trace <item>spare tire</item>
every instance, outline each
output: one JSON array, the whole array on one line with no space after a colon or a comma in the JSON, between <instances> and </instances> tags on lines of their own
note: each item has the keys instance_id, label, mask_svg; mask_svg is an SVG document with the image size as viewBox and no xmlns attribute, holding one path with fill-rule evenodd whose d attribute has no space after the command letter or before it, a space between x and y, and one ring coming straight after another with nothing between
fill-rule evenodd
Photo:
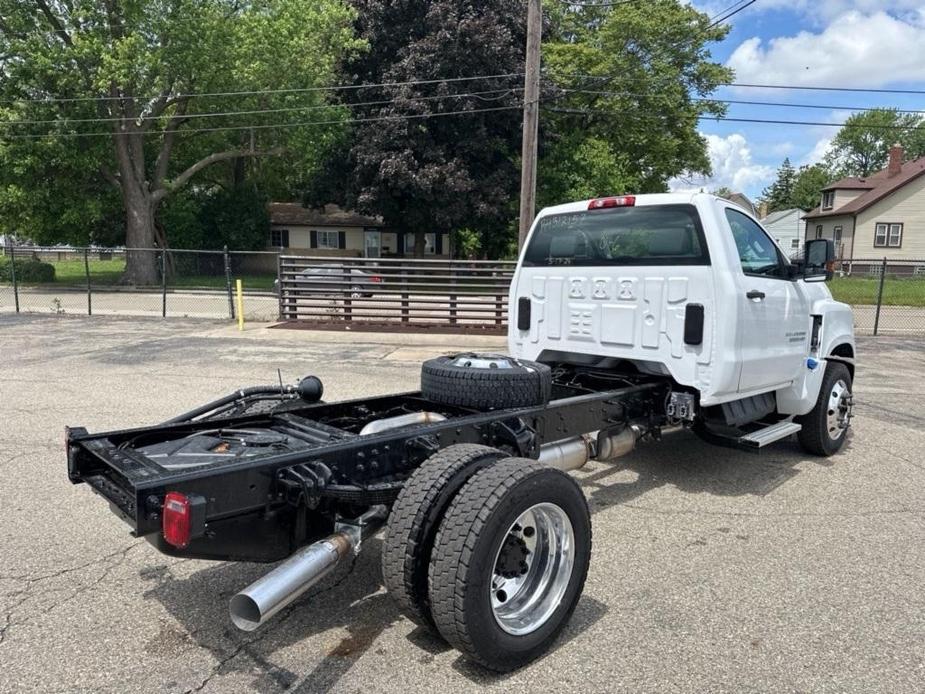
<instances>
[{"instance_id":1,"label":"spare tire","mask_svg":"<svg viewBox=\"0 0 925 694\"><path fill-rule=\"evenodd\" d=\"M550 368L543 364L495 354L464 353L439 357L423 362L421 376L421 389L423 397L433 402L483 410L525 407L545 404L551 399L552 377Z\"/></svg>"}]
</instances>

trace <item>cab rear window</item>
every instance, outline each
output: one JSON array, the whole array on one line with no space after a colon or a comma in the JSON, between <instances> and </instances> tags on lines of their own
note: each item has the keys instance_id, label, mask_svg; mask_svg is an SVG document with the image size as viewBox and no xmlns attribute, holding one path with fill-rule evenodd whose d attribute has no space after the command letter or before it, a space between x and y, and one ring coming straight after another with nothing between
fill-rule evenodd
<instances>
[{"instance_id":1,"label":"cab rear window","mask_svg":"<svg viewBox=\"0 0 925 694\"><path fill-rule=\"evenodd\" d=\"M709 256L699 216L694 205L678 205L624 207L551 215L541 218L524 255L523 265L532 266L709 265Z\"/></svg>"}]
</instances>

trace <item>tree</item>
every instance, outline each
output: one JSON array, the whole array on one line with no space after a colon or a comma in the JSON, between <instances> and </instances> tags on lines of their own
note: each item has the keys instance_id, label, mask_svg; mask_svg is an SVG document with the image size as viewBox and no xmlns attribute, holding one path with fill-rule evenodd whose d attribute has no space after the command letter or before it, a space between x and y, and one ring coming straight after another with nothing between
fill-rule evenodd
<instances>
[{"instance_id":1,"label":"tree","mask_svg":"<svg viewBox=\"0 0 925 694\"><path fill-rule=\"evenodd\" d=\"M768 206L768 212L773 212L794 208L793 191L797 173L789 159L786 157L776 173L775 181L762 192L761 198Z\"/></svg>"},{"instance_id":2,"label":"tree","mask_svg":"<svg viewBox=\"0 0 925 694\"><path fill-rule=\"evenodd\" d=\"M907 160L925 155L925 128L923 119L914 114L900 112L894 109L873 109L851 115L833 139L824 164L839 177L848 176L866 177L886 166L891 145L899 143L903 147Z\"/></svg>"},{"instance_id":3,"label":"tree","mask_svg":"<svg viewBox=\"0 0 925 694\"><path fill-rule=\"evenodd\" d=\"M793 185L790 206L807 211L811 210L820 205L822 189L832 180L832 176L822 164L802 165L796 174Z\"/></svg>"},{"instance_id":4,"label":"tree","mask_svg":"<svg viewBox=\"0 0 925 694\"><path fill-rule=\"evenodd\" d=\"M0 124L0 211L17 226L31 227L39 238L75 236L67 227L85 228L107 217L116 198L124 216L124 242L128 248L149 248L167 241L156 232L156 213L163 201L213 164L296 151L303 165L311 165L312 154L337 133L337 126L322 129L297 126L298 122L336 120L340 111L327 108L323 92L310 89L331 83L337 62L361 46L351 34L352 11L339 0L160 0L144 2L78 0L0 0ZM153 254L128 252L125 280L146 285L158 279ZM93 233L76 233L87 240Z\"/></svg>"},{"instance_id":5,"label":"tree","mask_svg":"<svg viewBox=\"0 0 925 694\"><path fill-rule=\"evenodd\" d=\"M543 153L540 165L540 199L545 203L625 191L658 192L666 190L668 179L684 174L710 174L706 142L698 131L699 116L724 114L723 104L707 98L718 86L731 80L732 72L711 60L708 43L721 40L729 30L723 26L712 26L708 16L677 0L655 0L651 2L618 4L590 3L585 6L561 2L553 19L554 30L544 45L545 72L549 80L542 113Z\"/></svg>"},{"instance_id":6,"label":"tree","mask_svg":"<svg viewBox=\"0 0 925 694\"><path fill-rule=\"evenodd\" d=\"M343 67L344 79L356 83L375 84L444 79L440 82L371 87L352 91L343 97L357 122L349 137L331 145L324 173L307 182L304 198L310 206L336 201L362 213L381 215L387 227L400 233L415 232L415 256L423 256L426 232L442 233L465 227L483 236L503 232L509 221L518 181L514 160L519 149L520 129L517 89L523 69L525 11L522 3L505 0L355 0L357 36L368 42L369 50L347 61ZM460 78L515 73L513 77L454 81Z\"/></svg>"}]
</instances>

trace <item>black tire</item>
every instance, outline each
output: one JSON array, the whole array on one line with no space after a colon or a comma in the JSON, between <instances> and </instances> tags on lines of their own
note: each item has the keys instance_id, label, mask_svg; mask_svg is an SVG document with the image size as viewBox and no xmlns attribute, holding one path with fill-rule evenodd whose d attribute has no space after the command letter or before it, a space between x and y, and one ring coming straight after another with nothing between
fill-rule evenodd
<instances>
[{"instance_id":1,"label":"black tire","mask_svg":"<svg viewBox=\"0 0 925 694\"><path fill-rule=\"evenodd\" d=\"M543 364L497 355L466 354L439 357L423 362L421 374L421 390L424 397L433 402L485 410L524 407L546 404L550 400L552 387L551 369ZM506 361L506 368L480 368L472 365L488 361Z\"/></svg>"},{"instance_id":2,"label":"black tire","mask_svg":"<svg viewBox=\"0 0 925 694\"><path fill-rule=\"evenodd\" d=\"M390 513L382 553L382 570L385 587L395 600L401 612L418 625L435 630L429 604L428 571L435 537L444 514L454 496L472 475L507 455L497 449L475 444L458 444L439 451L418 467L404 485Z\"/></svg>"},{"instance_id":3,"label":"black tire","mask_svg":"<svg viewBox=\"0 0 925 694\"><path fill-rule=\"evenodd\" d=\"M798 432L798 439L803 449L812 454L827 457L837 453L843 446L847 437L847 429L840 429L831 426L830 417L836 415L835 411L830 405L830 399L837 393L840 386L847 386L849 400L847 406L850 418L852 378L847 366L840 362L828 361L817 401L813 408L808 414L798 417L796 421L802 425L802 429Z\"/></svg>"},{"instance_id":4,"label":"black tire","mask_svg":"<svg viewBox=\"0 0 925 694\"><path fill-rule=\"evenodd\" d=\"M492 670L507 671L525 665L547 650L569 619L580 597L587 574L591 549L591 522L586 500L575 480L563 472L528 459L507 458L475 474L459 492L446 513L437 536L429 574L430 599L433 618L441 635L469 658ZM491 591L496 559L512 525L523 513L538 504L553 504L567 515L574 533L574 561L564 592L556 606L534 630L522 635L514 635L501 627L491 604Z\"/></svg>"}]
</instances>

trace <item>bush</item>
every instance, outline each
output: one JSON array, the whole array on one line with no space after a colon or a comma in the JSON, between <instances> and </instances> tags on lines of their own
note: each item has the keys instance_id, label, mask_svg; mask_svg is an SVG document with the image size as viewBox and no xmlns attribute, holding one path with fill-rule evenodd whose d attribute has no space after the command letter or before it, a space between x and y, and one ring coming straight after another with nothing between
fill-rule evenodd
<instances>
[{"instance_id":1,"label":"bush","mask_svg":"<svg viewBox=\"0 0 925 694\"><path fill-rule=\"evenodd\" d=\"M22 259L16 258L15 263L15 270L17 283L51 283L55 281L55 269L53 265L34 258ZM12 282L12 263L10 258L0 256L0 280L7 282Z\"/></svg>"}]
</instances>

